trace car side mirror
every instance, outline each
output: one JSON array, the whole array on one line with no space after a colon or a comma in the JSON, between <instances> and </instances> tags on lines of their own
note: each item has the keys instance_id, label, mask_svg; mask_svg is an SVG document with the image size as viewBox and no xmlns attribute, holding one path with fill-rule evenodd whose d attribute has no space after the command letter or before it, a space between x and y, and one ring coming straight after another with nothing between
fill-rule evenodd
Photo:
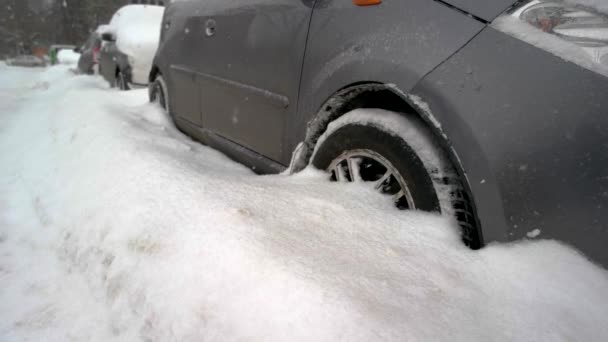
<instances>
[{"instance_id":1,"label":"car side mirror","mask_svg":"<svg viewBox=\"0 0 608 342\"><path fill-rule=\"evenodd\" d=\"M106 32L101 35L102 40L104 41L111 42L115 42L116 39L114 35L111 33Z\"/></svg>"},{"instance_id":2,"label":"car side mirror","mask_svg":"<svg viewBox=\"0 0 608 342\"><path fill-rule=\"evenodd\" d=\"M77 47L76 46L73 50L73 52L77 53L81 53L81 48Z\"/></svg>"}]
</instances>

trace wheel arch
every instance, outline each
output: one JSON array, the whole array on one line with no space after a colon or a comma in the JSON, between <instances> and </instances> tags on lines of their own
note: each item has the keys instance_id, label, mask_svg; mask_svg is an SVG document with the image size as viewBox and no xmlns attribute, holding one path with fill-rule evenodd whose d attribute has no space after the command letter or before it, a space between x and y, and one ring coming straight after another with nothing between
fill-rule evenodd
<instances>
[{"instance_id":1,"label":"wheel arch","mask_svg":"<svg viewBox=\"0 0 608 342\"><path fill-rule=\"evenodd\" d=\"M360 108L375 108L387 110L399 113L403 115L412 115L426 126L442 148L442 152L446 155L457 173L465 191L466 200L470 203L474 220L468 228L473 232L472 237L466 242L469 247L476 249L483 247L485 243L474 195L459 157L440 124L426 105L418 97L404 93L396 85L370 81L354 83L340 89L324 102L318 111L308 123L305 139L299 146L293 157L290 168L292 172L298 172L307 166L311 160L317 142L326 130L329 124L352 110Z\"/></svg>"},{"instance_id":2,"label":"wheel arch","mask_svg":"<svg viewBox=\"0 0 608 342\"><path fill-rule=\"evenodd\" d=\"M148 77L148 82L151 84L156 78L159 74L161 74L160 70L156 64L153 64Z\"/></svg>"},{"instance_id":3,"label":"wheel arch","mask_svg":"<svg viewBox=\"0 0 608 342\"><path fill-rule=\"evenodd\" d=\"M129 57L125 54L119 51L115 54L114 59L114 64L115 68L114 72L114 76L116 76L120 73L124 74L130 81L132 77L132 67L129 62Z\"/></svg>"}]
</instances>

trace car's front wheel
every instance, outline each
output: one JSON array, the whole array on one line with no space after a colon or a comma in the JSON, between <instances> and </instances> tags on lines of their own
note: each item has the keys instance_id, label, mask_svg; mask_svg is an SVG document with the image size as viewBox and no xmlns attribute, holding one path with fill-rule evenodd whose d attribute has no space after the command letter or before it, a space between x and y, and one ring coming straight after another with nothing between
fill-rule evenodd
<instances>
[{"instance_id":1,"label":"car's front wheel","mask_svg":"<svg viewBox=\"0 0 608 342\"><path fill-rule=\"evenodd\" d=\"M438 212L456 217L463 229L463 237L468 244L476 245L478 241L472 207L455 170L430 131L419 119L407 114L400 114L378 109L359 109L346 114L330 124L326 132L320 137L312 158L312 164L319 169L327 170L332 180L350 182L364 182L370 184L381 193L391 197L398 209L414 209L433 212Z\"/></svg>"}]
</instances>

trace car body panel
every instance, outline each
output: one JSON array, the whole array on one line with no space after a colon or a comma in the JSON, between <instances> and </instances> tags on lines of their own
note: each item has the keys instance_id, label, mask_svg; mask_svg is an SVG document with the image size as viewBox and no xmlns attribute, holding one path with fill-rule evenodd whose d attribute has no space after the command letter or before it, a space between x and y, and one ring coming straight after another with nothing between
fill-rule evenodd
<instances>
[{"instance_id":1,"label":"car body panel","mask_svg":"<svg viewBox=\"0 0 608 342\"><path fill-rule=\"evenodd\" d=\"M177 115L249 148L256 150L273 160L281 160L286 153L283 149L283 141L285 134L286 119L296 113L301 70L312 8L308 2L288 0L251 0L235 6L236 2L228 2L224 0L211 0L199 3L196 11L189 11L191 4L185 4L179 9L180 13L171 13L171 28L166 35L182 34L176 45L165 47L161 41L161 49L170 49L189 56L175 57L167 70L177 75L169 75L174 87L181 89L192 88L192 81L200 92L200 100L196 103L189 100L174 108ZM191 55L198 56L194 61Z\"/></svg>"},{"instance_id":2,"label":"car body panel","mask_svg":"<svg viewBox=\"0 0 608 342\"><path fill-rule=\"evenodd\" d=\"M199 126L193 124L187 120L179 117L174 117L174 121L177 127L191 137L203 143L208 146L223 152L227 156L233 160L237 160L243 164L246 165L259 174L274 174L282 172L287 168L283 165L279 164L268 158L256 152L221 136L207 129L203 129Z\"/></svg>"},{"instance_id":3,"label":"car body panel","mask_svg":"<svg viewBox=\"0 0 608 342\"><path fill-rule=\"evenodd\" d=\"M163 75L170 91L171 100L169 104L171 107L171 113L176 117L187 120L189 123L202 127L202 118L200 112L200 107L201 95L197 84L195 75L192 69L174 65L163 71Z\"/></svg>"},{"instance_id":4,"label":"car body panel","mask_svg":"<svg viewBox=\"0 0 608 342\"><path fill-rule=\"evenodd\" d=\"M427 103L459 157L472 189L486 241L509 241L540 233L540 238L550 238L568 242L583 251L596 261L608 266L608 254L605 247L608 234L608 94L608 78L571 63L517 39L488 27L464 48L426 77L411 91Z\"/></svg>"},{"instance_id":5,"label":"car body panel","mask_svg":"<svg viewBox=\"0 0 608 342\"><path fill-rule=\"evenodd\" d=\"M111 84L114 85L116 81L116 76L119 71L125 75L128 82L132 82L131 75L131 68L129 64L128 56L120 51L114 42L104 42L100 53L99 68L99 72L103 77L107 81Z\"/></svg>"},{"instance_id":6,"label":"car body panel","mask_svg":"<svg viewBox=\"0 0 608 342\"><path fill-rule=\"evenodd\" d=\"M188 22L194 13L200 12L201 1L184 1L175 3L166 7L161 28L159 47L154 59L152 71L148 81L153 82L157 69L162 74L170 94L169 110L174 117L199 127L203 124L200 112L200 93L197 85L193 66L197 63L198 57L195 50L186 47L195 47L199 38L196 33L190 34ZM189 129L185 125L183 129Z\"/></svg>"},{"instance_id":7,"label":"car body panel","mask_svg":"<svg viewBox=\"0 0 608 342\"><path fill-rule=\"evenodd\" d=\"M102 42L99 32L93 31L85 43L80 49L80 57L78 63L78 69L81 73L88 74L93 74L95 69L94 70L94 66L98 63L94 59L93 53L95 49L101 49Z\"/></svg>"},{"instance_id":8,"label":"car body panel","mask_svg":"<svg viewBox=\"0 0 608 342\"><path fill-rule=\"evenodd\" d=\"M483 28L483 24L468 16L452 9L438 2L422 0L384 2L381 6L357 7L347 0L325 0L317 4L311 25L301 88L298 116L290 120L287 141L287 152L283 157L282 162L289 163L292 152L299 142L303 141L306 134L307 124L312 121L327 100L340 89L355 83L370 82L393 84L403 92L407 93L423 77L464 45ZM366 25L353 25L364 21Z\"/></svg>"},{"instance_id":9,"label":"car body panel","mask_svg":"<svg viewBox=\"0 0 608 342\"><path fill-rule=\"evenodd\" d=\"M604 111L608 106L608 79L489 27L485 24L513 2L497 0L477 5L468 1L385 1L379 6L356 7L351 0L319 0L315 2L302 63L299 90L294 97L288 78L298 80L298 60L303 21L295 20L295 55L277 50L277 56L268 55L264 47L285 39L281 34L269 34L269 28L281 25L262 25L262 34L247 38L258 4L243 0L217 6L216 11L208 10L203 17L195 14L209 2L189 1L172 3L165 13L165 26L155 64L168 86L171 113L180 129L262 173L279 171L290 164L294 152L299 150L332 99L349 89L389 89L415 109L434 131L457 168L474 200L483 233L482 244L494 241L511 241L528 236L556 239L570 243L601 264L608 265L608 254L604 247L608 231L608 117ZM247 96L279 108L282 103L287 105L283 120L268 115L262 106L245 107ZM247 114L261 122L244 127L228 119L234 110L251 109ZM217 31L210 39L222 39L209 45L197 44L208 19L214 19ZM294 1L290 8L304 11L312 2ZM281 136L280 149L268 145ZM279 60L284 54L292 61ZM446 3L462 7L457 10Z\"/></svg>"},{"instance_id":10,"label":"car body panel","mask_svg":"<svg viewBox=\"0 0 608 342\"><path fill-rule=\"evenodd\" d=\"M517 1L515 0L445 0L441 0L444 2L461 10L471 14L488 22L491 21L510 7Z\"/></svg>"},{"instance_id":11,"label":"car body panel","mask_svg":"<svg viewBox=\"0 0 608 342\"><path fill-rule=\"evenodd\" d=\"M13 58L7 59L6 62L7 65L25 67L46 67L46 61L38 56L32 55L20 55Z\"/></svg>"}]
</instances>

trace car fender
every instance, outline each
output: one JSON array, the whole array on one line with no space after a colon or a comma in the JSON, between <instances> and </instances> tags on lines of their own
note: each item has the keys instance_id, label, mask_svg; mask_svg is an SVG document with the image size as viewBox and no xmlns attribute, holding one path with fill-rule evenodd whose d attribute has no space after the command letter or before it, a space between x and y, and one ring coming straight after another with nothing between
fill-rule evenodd
<instances>
[{"instance_id":1,"label":"car fender","mask_svg":"<svg viewBox=\"0 0 608 342\"><path fill-rule=\"evenodd\" d=\"M484 28L485 24L445 4L424 0L383 2L380 6L358 7L351 2L335 1L317 1L311 20L301 81L296 118L288 120L285 154L281 162L287 164L291 158L291 153L305 137L307 125L315 120L316 115L322 115L323 106L345 88L358 84L370 83L393 84L407 94L418 81L457 51ZM353 23L366 23L361 25Z\"/></svg>"},{"instance_id":2,"label":"car fender","mask_svg":"<svg viewBox=\"0 0 608 342\"><path fill-rule=\"evenodd\" d=\"M608 99L603 91L608 88L608 78L562 59L532 45L488 27L457 53L426 76L410 92L423 100L442 127L444 133L457 153L469 181L486 241L509 241L532 237L564 241L582 250L595 260L606 264L605 246L608 198L608 179L605 172L608 159L606 140L608 136L608 118L603 108L608 107Z\"/></svg>"}]
</instances>

